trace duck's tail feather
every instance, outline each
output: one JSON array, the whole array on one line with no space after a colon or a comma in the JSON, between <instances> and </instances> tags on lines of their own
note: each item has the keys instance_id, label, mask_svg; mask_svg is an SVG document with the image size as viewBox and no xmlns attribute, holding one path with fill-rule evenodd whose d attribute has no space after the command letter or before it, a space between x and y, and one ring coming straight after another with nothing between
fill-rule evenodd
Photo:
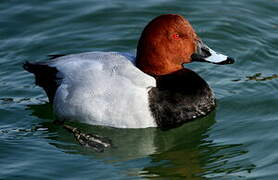
<instances>
[{"instance_id":1,"label":"duck's tail feather","mask_svg":"<svg viewBox=\"0 0 278 180\"><path fill-rule=\"evenodd\" d=\"M22 68L31 73L34 73L34 68L32 68L33 66L33 64L27 61L25 62L24 62L22 67L24 67Z\"/></svg>"},{"instance_id":2,"label":"duck's tail feather","mask_svg":"<svg viewBox=\"0 0 278 180\"><path fill-rule=\"evenodd\" d=\"M57 77L58 70L54 67L48 65L48 63L40 62L31 63L27 61L23 64L23 68L27 71L34 74L35 76L35 81L36 85L40 86L45 90L50 102L52 103L57 89L60 84L60 78Z\"/></svg>"}]
</instances>

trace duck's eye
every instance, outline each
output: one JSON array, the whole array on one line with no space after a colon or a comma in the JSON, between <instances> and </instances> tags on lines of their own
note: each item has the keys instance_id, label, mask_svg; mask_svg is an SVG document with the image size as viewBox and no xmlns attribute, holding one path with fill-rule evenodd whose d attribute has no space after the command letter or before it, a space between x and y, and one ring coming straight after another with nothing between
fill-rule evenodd
<instances>
[{"instance_id":1,"label":"duck's eye","mask_svg":"<svg viewBox=\"0 0 278 180\"><path fill-rule=\"evenodd\" d=\"M179 40L178 39L180 38L179 34L174 34L172 35L173 39Z\"/></svg>"}]
</instances>

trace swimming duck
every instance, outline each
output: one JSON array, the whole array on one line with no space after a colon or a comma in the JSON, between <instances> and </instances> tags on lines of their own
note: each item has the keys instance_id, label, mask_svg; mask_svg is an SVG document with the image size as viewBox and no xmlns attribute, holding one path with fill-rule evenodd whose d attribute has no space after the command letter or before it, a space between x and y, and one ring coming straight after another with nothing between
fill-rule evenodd
<instances>
[{"instance_id":1,"label":"swimming duck","mask_svg":"<svg viewBox=\"0 0 278 180\"><path fill-rule=\"evenodd\" d=\"M206 115L214 109L216 105L214 95L208 84L195 72L184 67L188 63L196 61L203 62L208 62L216 64L230 64L235 61L231 58L215 52L203 43L187 20L180 15L174 14L164 14L153 19L144 29L138 42L137 51L136 56L128 53L114 52L89 52L67 55L54 55L50 56L50 60L42 62L26 62L23 66L24 69L34 74L36 80L36 84L42 87L45 91L56 115L58 120L63 121L67 120L72 121L78 121L83 123L121 128L143 128L152 127L169 128L176 127L186 122Z\"/></svg>"}]
</instances>

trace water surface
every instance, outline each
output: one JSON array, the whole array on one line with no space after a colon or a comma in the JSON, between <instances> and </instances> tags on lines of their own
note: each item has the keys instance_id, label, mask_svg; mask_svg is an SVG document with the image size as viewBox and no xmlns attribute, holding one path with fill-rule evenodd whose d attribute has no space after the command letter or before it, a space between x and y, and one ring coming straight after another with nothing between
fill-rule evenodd
<instances>
[{"instance_id":1,"label":"water surface","mask_svg":"<svg viewBox=\"0 0 278 180\"><path fill-rule=\"evenodd\" d=\"M278 0L263 1L259 0L231 1L213 0L209 1L157 0L145 1L103 0L94 1L84 0L75 1L61 0L31 0L27 1L17 0L1 0L0 5L0 168L0 179L10 180L23 179L161 179L278 179L278 136L277 132L278 122L278 81L277 76L278 58ZM224 66L196 63L187 66L197 72L211 85L217 97L218 108L208 116L169 131L163 131L153 128L137 130L122 130L111 128L89 126L80 124L75 124L86 132L95 132L112 138L116 147L101 154L79 146L70 133L53 123L53 117L50 104L41 88L35 86L33 76L22 69L22 63L27 60L32 61L44 60L48 54L76 53L90 51L106 51L135 52L137 41L144 26L153 18L164 13L178 13L188 18L201 38L212 48L237 59L236 64Z\"/></svg>"}]
</instances>

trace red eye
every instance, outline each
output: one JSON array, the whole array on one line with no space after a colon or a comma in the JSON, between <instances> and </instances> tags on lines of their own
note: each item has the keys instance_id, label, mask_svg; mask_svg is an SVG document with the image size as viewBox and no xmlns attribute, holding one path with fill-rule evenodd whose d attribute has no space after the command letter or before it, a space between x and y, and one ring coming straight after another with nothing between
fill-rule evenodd
<instances>
[{"instance_id":1,"label":"red eye","mask_svg":"<svg viewBox=\"0 0 278 180\"><path fill-rule=\"evenodd\" d=\"M178 39L181 37L177 34L173 34L172 37L177 40Z\"/></svg>"}]
</instances>

